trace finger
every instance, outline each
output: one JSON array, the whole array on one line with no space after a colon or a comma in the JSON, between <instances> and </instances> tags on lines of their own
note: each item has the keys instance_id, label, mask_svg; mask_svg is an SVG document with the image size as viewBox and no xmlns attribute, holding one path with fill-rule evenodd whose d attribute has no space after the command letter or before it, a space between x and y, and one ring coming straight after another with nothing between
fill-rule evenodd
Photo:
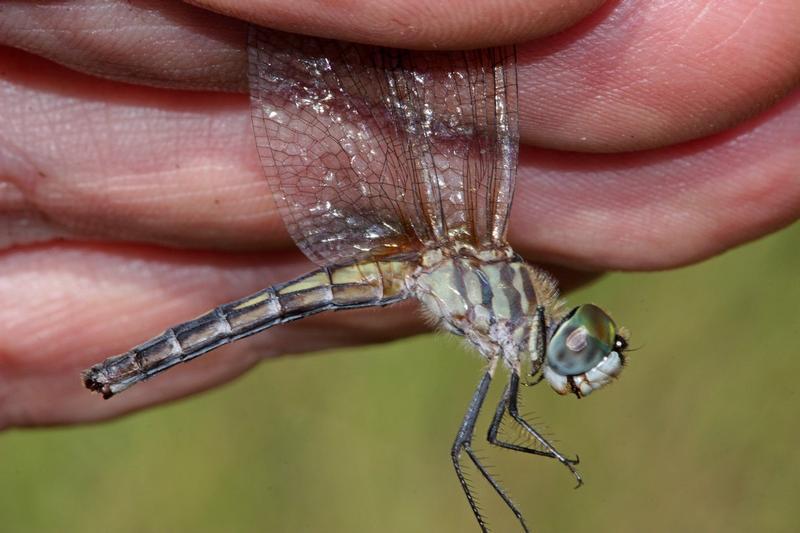
<instances>
[{"instance_id":1,"label":"finger","mask_svg":"<svg viewBox=\"0 0 800 533\"><path fill-rule=\"evenodd\" d=\"M186 365L181 365L106 402L83 387L79 372L109 356L126 351L175 324L188 320L224 302L240 298L272 284L285 281L312 268L297 252L262 255L196 253L141 246L105 246L65 243L20 248L0 254L0 301L15 304L0 307L0 427L43 425L99 420L201 391L236 377L262 359L339 347L382 342L425 331L428 327L413 303L405 302L380 310L358 310L320 315L281 326L223 347ZM569 288L586 279L582 276L560 272Z\"/></svg>"},{"instance_id":2,"label":"finger","mask_svg":"<svg viewBox=\"0 0 800 533\"><path fill-rule=\"evenodd\" d=\"M246 102L244 97L136 89L73 74L58 94L37 89L47 81L19 67L15 78L0 91L7 105L0 106L0 171L7 181L0 197L4 204L7 245L57 237L119 239L193 248L240 250L269 249L291 246L258 167ZM597 156L523 149L511 233L513 243L528 253L578 266L583 261L595 268L664 268L707 257L726 247L757 237L797 217L797 149L800 119L797 94L770 112L728 134L676 147L636 154ZM730 201L742 202L749 210L732 209ZM7 62L8 72L14 72L14 63Z\"/></svg>"},{"instance_id":3,"label":"finger","mask_svg":"<svg viewBox=\"0 0 800 533\"><path fill-rule=\"evenodd\" d=\"M204 90L246 91L246 23L178 2L165 2L146 0L137 2L84 0L68 2L32 2L25 0L4 2L0 15L0 43L31 52L81 72L110 79L152 86Z\"/></svg>"},{"instance_id":4,"label":"finger","mask_svg":"<svg viewBox=\"0 0 800 533\"><path fill-rule=\"evenodd\" d=\"M194 4L222 13L269 27L287 31L357 42L404 48L425 49L459 49L484 47L520 42L554 33L576 22L598 7L603 0L540 0L533 2L510 0L481 1L431 0L356 0L342 4L298 1L266 0L250 2L226 0L189 0Z\"/></svg>"},{"instance_id":5,"label":"finger","mask_svg":"<svg viewBox=\"0 0 800 533\"><path fill-rule=\"evenodd\" d=\"M11 75L0 83L0 173L5 184L1 196L6 228L3 246L41 241L61 237L122 239L197 248L255 249L289 242L274 208L256 156L246 97L242 95L164 91L114 83L62 70L60 92L50 86L50 69L32 67L32 56L17 52L5 54L4 66Z\"/></svg>"},{"instance_id":6,"label":"finger","mask_svg":"<svg viewBox=\"0 0 800 533\"><path fill-rule=\"evenodd\" d=\"M240 18L231 18L179 2L159 2L151 0L134 3L119 1L80 0L69 4L20 1L5 2L0 17L0 42L27 50L80 70L122 80L134 80L162 85L207 88L211 85L241 89L244 73L245 20L256 21L273 28L360 42L412 48L470 48L518 42L554 33L578 21L601 4L603 0L541 0L535 3L505 0L489 3L472 0L468 6L450 1L361 2L346 4L346 13L332 4L297 2L228 3L210 2L205 6L221 13L228 12Z\"/></svg>"},{"instance_id":7,"label":"finger","mask_svg":"<svg viewBox=\"0 0 800 533\"><path fill-rule=\"evenodd\" d=\"M540 147L577 151L606 152L640 150L669 145L718 133L758 113L800 85L800 34L789 21L800 21L800 3L792 0L765 3L758 0L721 3L699 1L677 2L669 1L608 3L607 13L600 13L595 25L588 21L565 32L519 49L520 78L537 81L520 86L521 116L531 121L524 140Z\"/></svg>"},{"instance_id":8,"label":"finger","mask_svg":"<svg viewBox=\"0 0 800 533\"><path fill-rule=\"evenodd\" d=\"M731 5L692 1L676 3L665 0L639 3L629 0L610 3L565 33L519 47L522 139L525 143L562 150L615 152L660 147L719 132L766 108L800 83L800 35L788 21L800 20L800 3L784 0L765 4L752 0ZM245 26L220 16L219 22L201 10L176 4L133 5L104 2L101 9L87 0L77 6L34 6L27 2L13 2L0 13L0 39L86 72L132 82L187 88L244 90ZM64 46L64 35L80 35L79 42ZM100 31L112 25L115 31ZM486 31L497 31L487 24Z\"/></svg>"},{"instance_id":9,"label":"finger","mask_svg":"<svg viewBox=\"0 0 800 533\"><path fill-rule=\"evenodd\" d=\"M638 270L653 270L679 266L701 260L790 224L800 217L800 150L800 89L774 108L729 132L708 138L658 150L628 154L581 155L541 150L523 151L511 224L511 235L518 248L528 254L561 264L591 268Z\"/></svg>"}]
</instances>

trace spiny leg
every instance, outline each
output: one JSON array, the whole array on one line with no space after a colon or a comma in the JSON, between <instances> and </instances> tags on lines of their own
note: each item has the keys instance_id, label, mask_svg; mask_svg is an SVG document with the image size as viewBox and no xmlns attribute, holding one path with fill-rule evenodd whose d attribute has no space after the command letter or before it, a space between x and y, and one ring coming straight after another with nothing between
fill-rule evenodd
<instances>
[{"instance_id":1,"label":"spiny leg","mask_svg":"<svg viewBox=\"0 0 800 533\"><path fill-rule=\"evenodd\" d=\"M509 397L510 387L508 384L504 390L487 433L487 440L490 444L515 451L552 458L556 457L552 452L512 443L503 440L498 437L503 417L507 409L509 402Z\"/></svg>"},{"instance_id":2,"label":"spiny leg","mask_svg":"<svg viewBox=\"0 0 800 533\"><path fill-rule=\"evenodd\" d=\"M519 369L515 367L512 371L508 385L498 406L488 432L487 439L490 443L505 448L517 451L555 458L570 470L577 482L576 488L580 487L583 482L581 475L573 466L579 463L579 458L571 459L563 455L519 414L518 405L519 384L520 382ZM505 442L497 438L502 417L506 410L513 420L517 423L545 449L543 450L537 449Z\"/></svg>"},{"instance_id":3,"label":"spiny leg","mask_svg":"<svg viewBox=\"0 0 800 533\"><path fill-rule=\"evenodd\" d=\"M477 502L464 475L460 461L460 455L463 450L478 470L513 513L526 533L530 532L522 514L503 489L484 467L472 449L471 444L475 426L481 407L488 391L497 362L495 359L482 378L471 400L451 450L451 456L458 479L468 501L470 507L483 533L489 532L486 522L478 507Z\"/></svg>"},{"instance_id":4,"label":"spiny leg","mask_svg":"<svg viewBox=\"0 0 800 533\"><path fill-rule=\"evenodd\" d=\"M518 405L518 400L520 377L520 371L518 366L512 370L509 382L504 391L498 404L487 434L487 439L491 444L511 450L542 456L554 458L566 466L576 478L578 488L582 483L582 478L572 465L579 464L579 458L569 459L559 452L535 429L519 414ZM530 435L546 449L544 450L520 445L501 440L498 436L503 416L507 410L512 419L516 422ZM532 354L530 376L535 375L539 371L546 355L547 341L545 311L543 306L537 304L534 317L536 324L536 335L535 352ZM535 385L544 378L541 374L538 379L532 382L524 381L525 385Z\"/></svg>"}]
</instances>

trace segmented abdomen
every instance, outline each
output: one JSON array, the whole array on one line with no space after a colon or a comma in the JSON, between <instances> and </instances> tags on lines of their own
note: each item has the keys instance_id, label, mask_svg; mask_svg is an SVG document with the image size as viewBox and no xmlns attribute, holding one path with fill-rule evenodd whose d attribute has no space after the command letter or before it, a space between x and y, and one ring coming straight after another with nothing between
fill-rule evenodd
<instances>
[{"instance_id":1,"label":"segmented abdomen","mask_svg":"<svg viewBox=\"0 0 800 533\"><path fill-rule=\"evenodd\" d=\"M222 345L259 332L274 326L324 311L387 305L406 298L405 280L418 265L416 255L323 268L283 284L274 286L239 300L221 306L195 319L170 328L160 335L122 354L111 357L85 371L82 376L85 386L109 398L135 384L175 365L195 358Z\"/></svg>"}]
</instances>

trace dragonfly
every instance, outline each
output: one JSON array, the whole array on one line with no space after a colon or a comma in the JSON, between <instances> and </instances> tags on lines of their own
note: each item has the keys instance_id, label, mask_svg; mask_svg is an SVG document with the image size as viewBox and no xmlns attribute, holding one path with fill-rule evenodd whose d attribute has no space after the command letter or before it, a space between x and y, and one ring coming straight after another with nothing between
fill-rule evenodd
<instances>
[{"instance_id":1,"label":"dragonfly","mask_svg":"<svg viewBox=\"0 0 800 533\"><path fill-rule=\"evenodd\" d=\"M467 51L410 51L322 39L251 27L248 40L250 100L255 139L262 167L288 232L305 255L320 267L315 271L216 308L84 371L83 384L109 398L180 363L186 362L228 343L284 323L323 312L385 306L415 298L426 316L439 328L465 338L485 360L485 369L456 434L450 453L457 477L481 531L488 532L488 523L463 472L468 460L512 512L523 530L530 531L523 514L473 451L473 440L477 419L499 364L507 367L509 377L489 427L488 442L502 448L558 460L582 484L575 460L559 452L518 410L521 386L546 381L558 394L584 397L617 378L625 364L626 335L603 309L590 303L568 310L560 300L555 279L514 252L506 238L519 152L518 99L515 47L509 46ZM528 445L503 438L501 424L509 417L529 439Z\"/></svg>"}]
</instances>

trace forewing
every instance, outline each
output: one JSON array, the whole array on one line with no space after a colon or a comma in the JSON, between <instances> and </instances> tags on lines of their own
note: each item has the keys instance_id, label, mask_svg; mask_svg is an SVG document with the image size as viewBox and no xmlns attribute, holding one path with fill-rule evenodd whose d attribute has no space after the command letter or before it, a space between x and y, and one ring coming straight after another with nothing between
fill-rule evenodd
<instances>
[{"instance_id":1,"label":"forewing","mask_svg":"<svg viewBox=\"0 0 800 533\"><path fill-rule=\"evenodd\" d=\"M502 244L512 195L518 145L514 48L501 48L464 52L417 52L368 46L283 33L254 27L250 35L250 86L254 129L261 161L289 232L309 259L325 265L368 256L389 255L435 243L458 241L480 246Z\"/></svg>"}]
</instances>

